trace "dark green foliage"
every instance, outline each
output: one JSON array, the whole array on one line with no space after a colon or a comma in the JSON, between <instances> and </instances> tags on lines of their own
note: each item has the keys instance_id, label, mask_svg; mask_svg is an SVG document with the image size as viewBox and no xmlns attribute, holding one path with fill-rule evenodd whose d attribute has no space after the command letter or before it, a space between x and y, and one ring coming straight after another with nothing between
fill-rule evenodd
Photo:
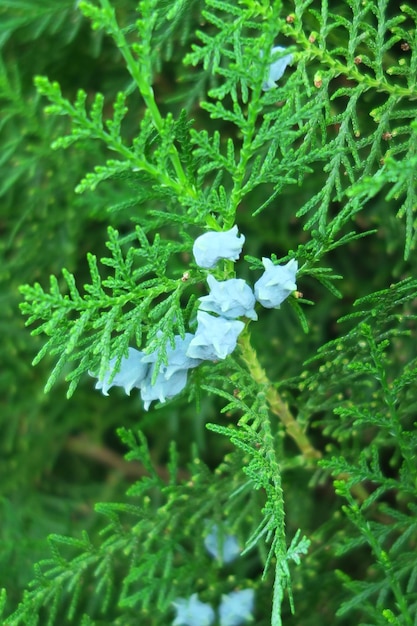
<instances>
[{"instance_id":1,"label":"dark green foliage","mask_svg":"<svg viewBox=\"0 0 417 626\"><path fill-rule=\"evenodd\" d=\"M4 625L160 626L174 623L173 600L194 594L217 610L224 594L243 589L255 589L254 623L260 626L383 625L415 626L417 613L416 436L416 179L417 14L411 6L376 0L329 3L325 0L264 1L260 0L104 0L84 1L20 0L9 4L0 0L1 208L0 272L2 349L0 375L1 406L0 583L0 615ZM262 256L281 264L298 259L297 288L277 311L257 306L258 322L246 321L235 351L216 363L208 361L189 371L187 386L178 397L145 410L135 388L130 397L113 388L108 399L94 390L95 379L117 374L130 347L157 354L156 369L165 364L176 337L195 332L198 298L207 293L207 273L221 281L239 276L253 286L263 271ZM193 240L207 230L228 230L236 224L246 239L239 262L221 261L210 271L197 267L192 254ZM243 554L230 564L209 555L203 541L214 524L237 538ZM271 62L270 49L284 45L293 58L275 89L263 90Z\"/></svg>"}]
</instances>

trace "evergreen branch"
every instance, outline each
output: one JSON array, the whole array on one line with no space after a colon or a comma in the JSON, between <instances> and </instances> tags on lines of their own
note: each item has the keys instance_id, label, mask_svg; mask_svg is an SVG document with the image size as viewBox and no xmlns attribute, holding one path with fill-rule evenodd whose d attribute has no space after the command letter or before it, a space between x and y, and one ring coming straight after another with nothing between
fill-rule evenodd
<instances>
[{"instance_id":1,"label":"evergreen branch","mask_svg":"<svg viewBox=\"0 0 417 626\"><path fill-rule=\"evenodd\" d=\"M349 443L342 454L319 462L339 478L335 482L336 492L348 501L343 510L358 531L359 537L348 536L339 550L343 554L365 544L371 548L380 576L373 584L368 581L360 583L346 579L344 584L356 595L343 603L338 614L342 615L356 607L378 621L383 607L385 615L391 615L393 623L413 624L413 593L408 582L415 569L412 546L417 532L415 521L408 512L395 511L384 503L388 494L396 494L396 500L415 500L417 474L414 459L417 436L408 429L409 411L406 389L415 380L412 371L416 369L414 360L396 376L392 377L392 360L397 357L392 347L397 340L410 334L402 328L407 322L407 316L395 314L398 308L406 309L415 298L416 284L413 279L408 279L382 292L366 296L356 303L363 310L346 318L356 323L343 339L343 362L337 355L341 340L327 344L322 353L331 367L332 375L326 367L326 394L337 394L337 389L350 387L355 393L347 400L339 400L334 410L341 421L342 433L350 428L356 435L347 437ZM382 451L388 443L395 446L395 464L389 469L393 476L387 476L381 465ZM363 429L372 434L372 442L360 451L348 451ZM320 386L316 384L314 394L319 394ZM340 435L334 430L333 435L342 442ZM389 609L392 593L394 610ZM387 520L387 514L396 521ZM315 400L320 404L320 396ZM414 320L415 314L408 318Z\"/></svg>"},{"instance_id":2,"label":"evergreen branch","mask_svg":"<svg viewBox=\"0 0 417 626\"><path fill-rule=\"evenodd\" d=\"M255 489L264 488L266 495L266 501L262 511L264 517L256 530L247 541L244 553L249 552L264 536L266 541L272 540L268 555L264 567L263 578L265 578L273 557L276 559L271 626L281 626L282 603L285 590L288 590L291 609L294 610L290 584L290 574L288 563L291 559L298 564L300 560L299 556L306 553L310 542L304 537L299 541L300 530L294 537L288 550L286 546L284 501L281 480L281 469L276 457L275 440L272 434L266 396L263 392L259 392L256 397L255 404L249 411L255 418L251 427L247 425L248 414L244 415L240 420L237 428L231 427L225 428L215 424L208 424L207 427L214 432L227 436L235 446L249 456L251 460L243 469L253 484Z\"/></svg>"},{"instance_id":3,"label":"evergreen branch","mask_svg":"<svg viewBox=\"0 0 417 626\"><path fill-rule=\"evenodd\" d=\"M154 126L162 138L164 133L164 121L156 103L152 87L152 69L150 64L151 60L151 39L156 17L156 4L155 0L140 3L139 8L142 12L142 17L137 21L141 42L132 48L128 43L122 30L117 23L114 9L108 0L100 0L103 8L99 10L88 2L80 2L79 6L81 11L88 17L93 20L93 28L100 28L112 36L126 63L126 67L136 84L150 114ZM195 198L196 194L195 188L191 185L182 165L175 145L171 142L169 148L169 153L177 178L175 185L180 192L180 196ZM133 57L132 51L137 54L139 61Z\"/></svg>"},{"instance_id":4,"label":"evergreen branch","mask_svg":"<svg viewBox=\"0 0 417 626\"><path fill-rule=\"evenodd\" d=\"M115 118L106 124L110 129L110 133L104 129L100 114L103 103L103 98L100 93L96 97L92 107L92 112L89 118L84 107L86 96L85 92L79 91L75 105L62 97L58 83L51 83L44 77L35 77L35 84L40 94L46 96L53 104L47 108L47 112L60 115L68 115L73 121L74 127L71 135L56 140L53 144L53 149L66 148L73 143L88 138L101 140L109 149L114 151L123 157L124 161L109 161L105 167L98 167L95 174L89 174L79 185L76 190L80 193L89 188L94 188L100 181L112 176L116 172L126 171L128 169L145 172L162 185L173 190L179 199L188 194L183 183L173 180L166 172L150 162L144 155L138 152L139 142L131 148L126 146L119 135L115 135L115 130L118 126L120 119L120 104L122 100L122 93L117 97L115 108Z\"/></svg>"},{"instance_id":5,"label":"evergreen branch","mask_svg":"<svg viewBox=\"0 0 417 626\"><path fill-rule=\"evenodd\" d=\"M350 196L361 196L367 199L374 197L385 185L390 184L390 189L386 196L386 200L397 199L404 195L404 201L398 210L397 217L401 219L405 216L406 222L406 236L404 258L407 259L417 240L417 233L414 222L416 191L414 176L415 167L417 163L417 141L416 124L413 120L408 128L409 140L394 150L389 150L385 156L383 166L374 177L365 176L347 191ZM401 161L393 156L399 152L403 153ZM393 117L391 110L385 112L389 117Z\"/></svg>"},{"instance_id":6,"label":"evergreen branch","mask_svg":"<svg viewBox=\"0 0 417 626\"><path fill-rule=\"evenodd\" d=\"M321 28L320 37L307 36L309 29L303 25L304 13L308 14L301 3L297 3L296 18L282 25L282 30L285 35L296 41L302 49L308 51L309 60L316 58L322 70L316 80L322 80L326 69L330 71L332 78L341 75L346 77L355 84L360 85L362 89L383 92L396 98L415 99L417 95L416 85L404 86L388 81L383 63L385 59L383 54L398 40L397 36L381 44L387 31L391 28L395 30L405 17L398 15L394 22L385 21L386 1L379 6L377 12L378 28L372 32L369 21L362 19L373 7L373 5L361 5L357 0L351 3L352 19L345 20L342 16L327 13L326 19L327 23L320 16ZM340 26L348 29L349 45L347 55L345 46L336 52L346 54L346 63L342 62L326 45L329 32ZM365 41L369 51L373 51L375 55L374 59L363 54L357 55L356 51ZM374 76L359 69L363 63L374 72ZM401 9L408 12L404 5ZM319 18L317 12L314 17Z\"/></svg>"},{"instance_id":7,"label":"evergreen branch","mask_svg":"<svg viewBox=\"0 0 417 626\"><path fill-rule=\"evenodd\" d=\"M21 306L22 312L29 316L27 323L41 322L32 334L43 333L50 337L35 359L35 364L48 353L59 356L58 361L50 376L46 386L47 391L55 383L69 361L79 360L79 366L67 375L66 379L71 382L68 394L72 394L82 374L90 369L97 371L97 355L101 355L98 376L105 376L111 356L116 358L115 368L119 367L122 358L126 353L133 336L140 345L143 329L148 333L148 351L159 350L159 359L164 360L167 342L172 340L176 328L182 336L185 332L180 299L186 286L183 282L165 277L165 270L168 257L183 246L174 243L169 247L157 237L151 246L143 232L138 228L135 235L143 246L138 249L130 247L125 259L122 253L118 232L109 228L111 258L103 259L103 263L114 269L114 277L101 279L94 255L88 255L92 283L84 286L85 296L79 293L73 275L64 270L63 274L69 293L62 296L57 279L51 277L50 293L45 292L39 284L20 288L26 300ZM149 273L153 273L155 278L142 279ZM136 267L138 259L143 261Z\"/></svg>"},{"instance_id":8,"label":"evergreen branch","mask_svg":"<svg viewBox=\"0 0 417 626\"><path fill-rule=\"evenodd\" d=\"M178 483L178 455L172 445L169 460L170 475L168 481L162 480L153 462L146 440L140 432L136 434L126 429L119 429L119 435L123 443L129 447L128 459L140 462L146 474L129 488L129 496L136 502L101 503L96 505L95 510L106 517L107 524L102 529L100 539L93 545L86 532L78 539L52 533L48 539L51 558L42 560L36 567L36 577L17 610L7 616L6 623L10 626L29 624L42 613L51 625L56 615L63 615L63 606L67 603L67 619L73 622L78 602L89 608L89 620L99 611L103 612L111 598L115 598L119 607L140 609L142 617L146 614L147 607L157 607L161 613L166 613L177 592L173 576L190 577L196 557L207 567L207 557L202 540L196 542L197 552L190 558L183 533L185 521L196 537L200 537L204 520L213 515L214 502L219 503L218 493L211 483L212 475L198 458L189 466L190 474L184 477L184 482ZM222 479L221 485L232 491L237 472ZM79 595L83 587L91 585L92 593L86 598ZM221 500L227 500L226 488ZM217 566L213 572L218 575Z\"/></svg>"},{"instance_id":9,"label":"evergreen branch","mask_svg":"<svg viewBox=\"0 0 417 626\"><path fill-rule=\"evenodd\" d=\"M264 268L257 256L246 257L250 267L229 260L217 262L211 273L196 268L190 253L195 238L206 228L227 230L237 222L252 255L269 255L273 263L296 258L303 261L296 278L314 278L330 291L308 310L299 291L288 300L309 338L284 317L276 329L273 315L263 311L256 332L286 346L290 381L271 383L259 361L274 358L273 346L265 339L262 360L252 348L247 324L234 355L195 368L189 388L201 417L190 407L179 415L174 404L155 415L144 419L152 441L150 449L142 435L118 431L133 466L131 474L105 445L70 441L67 448L140 479L129 487L127 502L118 486L114 501L95 506L106 520L100 533L88 518L89 536L50 535L50 556L37 564L35 580L9 619L4 616L5 596L0 593L2 620L15 626L19 624L116 621L132 626L139 621L154 626L182 619L169 617L172 601L195 599L224 622L219 610L229 590L256 591L256 620L266 620L265 581L274 567L272 626L283 623L285 595L294 613L290 576L299 576L292 589L310 589L299 595L300 623L318 612L323 571L331 578L326 596L329 619L357 610L356 623L412 625L417 612L415 427L415 335L417 283L412 277L386 289L395 276L414 272L416 186L417 11L405 5L395 8L386 0L350 0L332 11L328 1L294 0L290 15L281 0L142 0L136 4L99 0L73 3L61 28L63 11L54 10L60 41L38 39L55 31L48 13L52 0L20 0L10 9L0 0L4 62L0 67L0 96L6 112L0 123L3 175L0 190L6 209L0 225L7 237L0 266L1 279L15 277L2 301L9 303L16 285L77 265L74 251L91 243L95 223L88 227L88 214L102 223L102 206L113 206L112 221L125 236L110 228L103 268L89 252L86 286L67 269L46 288L37 283L22 288L26 321L47 338L33 363L50 354L56 361L46 389L65 373L70 396L86 370L114 381L131 344L155 355L154 383L159 366L168 365L170 347L195 324L196 303L208 274L221 281ZM55 424L60 406L38 420L35 386L23 386L14 377L31 358L20 358L21 329L13 330L14 307L6 307L1 328L7 343L0 382L7 391L3 451L9 498L0 508L6 512L1 538L8 547L0 562L14 565L9 577L18 588L27 567L19 567L20 533L43 528L57 519L34 514L21 487L59 476L45 458L46 434L28 458L29 436ZM35 65L39 73L66 67L65 89L73 90L72 75L85 48L81 38L68 51L75 57L69 63L62 43L79 28L81 12L100 33L87 43L110 53L93 62L97 71L91 84L87 65L80 78L90 88L116 94L128 74L128 87L116 95L111 115L105 97L97 93L86 108L87 94L81 90L74 102L63 98L58 85L38 77L38 92L50 99L49 113L72 119L72 130L61 139L60 119L38 119L38 100L31 97L30 64L14 69L23 42L25 55L32 53L32 41L39 41ZM58 440L81 427L94 428L88 441L106 441L111 424L96 419L99 401L81 391L82 410L69 409L68 418L54 430ZM234 536L250 558L230 564L208 555L207 529L215 524ZM73 163L78 193L109 179L114 181L89 194L90 208L78 197L75 208L68 160L47 153L52 138L54 148L83 144ZM343 254L353 244L358 258L390 254L376 269L366 261L357 281ZM321 546L302 568L291 568L309 548L298 527L305 524L315 526ZM311 423L324 445L322 471L306 488L305 473L321 457L305 433ZM218 446L205 445L200 422L208 413L217 417L209 429L229 438ZM283 54L292 54L291 64L273 89L268 73ZM355 580L340 574L346 593L340 602L334 561L352 573L350 554L355 549ZM186 63L204 68L184 74L177 67L184 48L191 49ZM68 497L84 504L85 492L76 486L79 458ZM192 451L193 462L186 464L194 439L214 472ZM37 239L36 250L50 241L38 264L30 244ZM337 493L345 502L342 509L327 480L333 474ZM143 111L126 99L136 88ZM220 417L213 398L203 399L202 391L221 397ZM218 422L237 416L237 426L222 427ZM111 479L105 486L106 500L114 493ZM308 352L331 336L314 357ZM330 500L315 497L323 485ZM179 450L167 440L178 434ZM378 291L369 294L370 274ZM364 294L352 307L351 295ZM397 255L404 248L407 267ZM91 152L99 144L98 162ZM53 504L65 508L59 495ZM294 456L292 440L301 452Z\"/></svg>"},{"instance_id":10,"label":"evergreen branch","mask_svg":"<svg viewBox=\"0 0 417 626\"><path fill-rule=\"evenodd\" d=\"M374 531L363 517L353 497L343 481L335 481L336 493L344 497L348 501L348 506L343 509L353 524L357 526L371 548L379 566L382 569L384 578L387 582L395 598L396 605L401 615L404 624L408 626L413 626L414 622L407 600L401 588L398 576L395 572L389 554L382 547L381 543L377 538Z\"/></svg>"}]
</instances>

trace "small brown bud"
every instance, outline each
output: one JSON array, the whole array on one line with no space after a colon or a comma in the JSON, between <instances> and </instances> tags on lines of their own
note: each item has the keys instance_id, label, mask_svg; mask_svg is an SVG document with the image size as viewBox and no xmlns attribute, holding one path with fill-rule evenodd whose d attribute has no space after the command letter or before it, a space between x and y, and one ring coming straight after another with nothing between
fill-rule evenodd
<instances>
[{"instance_id":1,"label":"small brown bud","mask_svg":"<svg viewBox=\"0 0 417 626\"><path fill-rule=\"evenodd\" d=\"M410 46L408 42L402 42L401 45L401 49L404 51L408 51L410 50Z\"/></svg>"},{"instance_id":2,"label":"small brown bud","mask_svg":"<svg viewBox=\"0 0 417 626\"><path fill-rule=\"evenodd\" d=\"M184 272L181 278L181 281L184 282L188 281L190 277L190 273L187 271L185 272Z\"/></svg>"},{"instance_id":3,"label":"small brown bud","mask_svg":"<svg viewBox=\"0 0 417 626\"><path fill-rule=\"evenodd\" d=\"M354 63L357 65L361 64L362 62L362 57L360 56L356 56L354 59Z\"/></svg>"},{"instance_id":4,"label":"small brown bud","mask_svg":"<svg viewBox=\"0 0 417 626\"><path fill-rule=\"evenodd\" d=\"M295 15L293 14L289 14L286 18L286 22L290 24L293 23L294 23L295 19Z\"/></svg>"}]
</instances>

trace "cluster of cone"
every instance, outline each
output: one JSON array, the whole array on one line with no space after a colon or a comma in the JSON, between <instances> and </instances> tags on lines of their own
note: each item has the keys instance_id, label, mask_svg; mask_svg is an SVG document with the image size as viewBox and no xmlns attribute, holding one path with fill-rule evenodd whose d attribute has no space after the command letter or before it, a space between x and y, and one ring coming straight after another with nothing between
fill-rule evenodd
<instances>
[{"instance_id":1,"label":"cluster of cone","mask_svg":"<svg viewBox=\"0 0 417 626\"><path fill-rule=\"evenodd\" d=\"M296 288L295 278L298 267L297 261L293 259L283 266L276 265L269 259L263 257L264 273L254 285L254 290L242 279L231 279L219 282L210 273L207 278L209 294L200 298L200 303L197 315L197 328L195 334L186 333L184 337L178 335L174 336L174 345L168 345L166 351L166 363L158 364L158 351L148 354L129 347L128 356L121 360L118 372L113 377L113 371L116 365L116 359L111 360L106 374L98 380L95 387L107 395L111 386L122 386L128 395L133 388L138 388L146 411L153 400L164 402L180 393L186 387L188 371L205 361L215 361L224 359L236 349L238 337L246 324L238 318L242 317L253 320L258 320L255 308L256 301L266 308L277 308ZM194 241L193 252L195 260L198 266L205 269L213 269L221 259L238 260L245 240L243 235L238 236L238 229L235 225L231 230L220 232L208 231ZM91 376L98 376L90 371Z\"/></svg>"},{"instance_id":2,"label":"cluster of cone","mask_svg":"<svg viewBox=\"0 0 417 626\"><path fill-rule=\"evenodd\" d=\"M250 588L246 588L223 594L217 612L210 604L200 601L196 592L187 598L176 598L172 604L177 615L172 626L210 626L215 622L217 613L219 626L241 626L253 618L254 601L255 597L254 590ZM204 544L209 554L223 564L228 564L235 560L240 554L239 543L234 535L229 535L224 527L214 524L205 538Z\"/></svg>"}]
</instances>

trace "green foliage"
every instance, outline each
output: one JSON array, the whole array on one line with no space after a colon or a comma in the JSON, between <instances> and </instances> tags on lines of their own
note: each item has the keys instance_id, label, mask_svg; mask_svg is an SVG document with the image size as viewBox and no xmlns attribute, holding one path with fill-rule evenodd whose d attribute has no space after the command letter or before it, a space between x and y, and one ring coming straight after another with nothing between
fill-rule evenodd
<instances>
[{"instance_id":1,"label":"green foliage","mask_svg":"<svg viewBox=\"0 0 417 626\"><path fill-rule=\"evenodd\" d=\"M47 0L0 2L0 88L2 145L0 275L3 288L0 321L3 339L0 374L2 443L0 514L0 614L6 626L56 624L161 626L175 621L172 601L194 594L217 610L225 593L254 589L253 621L260 626L336 624L413 625L417 614L415 412L416 197L417 14L412 7L376 0L329 3L325 0L240 0L105 0L57 3ZM178 337L196 333L198 298L206 294L208 273L220 281L240 277L252 287L263 271L263 256L278 264L298 259L297 288L277 311L257 306L258 322L246 320L236 349L223 360L206 361L188 372L188 385L180 395L145 412L139 396L126 398L116 389L108 399L93 390L93 378L115 380L131 347L156 355L153 386ZM207 230L227 231L237 224L246 239L240 261L221 260L212 271L198 267L192 256L193 241ZM236 537L243 552L232 564L209 555L203 541L215 524ZM274 89L264 89L277 45L293 58Z\"/></svg>"},{"instance_id":2,"label":"green foliage","mask_svg":"<svg viewBox=\"0 0 417 626\"><path fill-rule=\"evenodd\" d=\"M376 624L385 624L387 613L398 623L413 624L416 606L414 542L416 534L415 505L417 482L415 459L417 437L413 424L413 408L410 404L410 392L415 379L417 363L415 357L403 363L403 356L411 337L410 328L417 317L413 310L403 313L416 298L416 280L408 279L388 289L358 300L356 306L365 308L344 318L355 322L351 330L338 339L324 346L318 354L322 364L318 372L306 378L305 385L316 406L320 406L320 398L326 396L337 400L332 409L340 421L323 423L326 433L342 443L338 456L333 446L329 458L319 463L334 475L336 493L347 502L342 508L347 518L355 528L338 543L337 552L340 556L365 546L371 551L373 563L369 567L373 569L372 582L356 581L345 574L340 575L353 597L342 603L338 615L355 609ZM359 449L356 442L366 438L367 446Z\"/></svg>"},{"instance_id":3,"label":"green foliage","mask_svg":"<svg viewBox=\"0 0 417 626\"><path fill-rule=\"evenodd\" d=\"M114 275L102 280L98 270L96 257L91 254L87 255L92 283L84 285L85 296L80 295L73 276L67 271L62 271L69 294L62 295L57 279L52 275L49 295L37 284L21 288L27 303L21 309L30 315L29 322L43 320L34 333L43 333L50 337L33 362L38 363L47 353L61 355L47 383L46 391L54 384L69 361L79 361L79 365L66 376L70 384L68 396L72 394L82 374L92 367L102 377L107 369L110 355L117 354L117 369L132 337L140 347L144 327L150 336L148 351L162 349L161 360L168 341L172 341L175 331L184 334L184 322L181 306L181 297L185 287L184 282L164 276L169 256L187 248L174 242L170 246L156 235L152 246L144 233L138 226L134 238L142 244L140 249L129 248L125 257L121 246L132 241L132 235L127 236L124 241L120 240L116 230L110 228L108 245L113 257L102 259L103 264L114 269ZM95 367L98 354L100 358L99 370Z\"/></svg>"}]
</instances>

